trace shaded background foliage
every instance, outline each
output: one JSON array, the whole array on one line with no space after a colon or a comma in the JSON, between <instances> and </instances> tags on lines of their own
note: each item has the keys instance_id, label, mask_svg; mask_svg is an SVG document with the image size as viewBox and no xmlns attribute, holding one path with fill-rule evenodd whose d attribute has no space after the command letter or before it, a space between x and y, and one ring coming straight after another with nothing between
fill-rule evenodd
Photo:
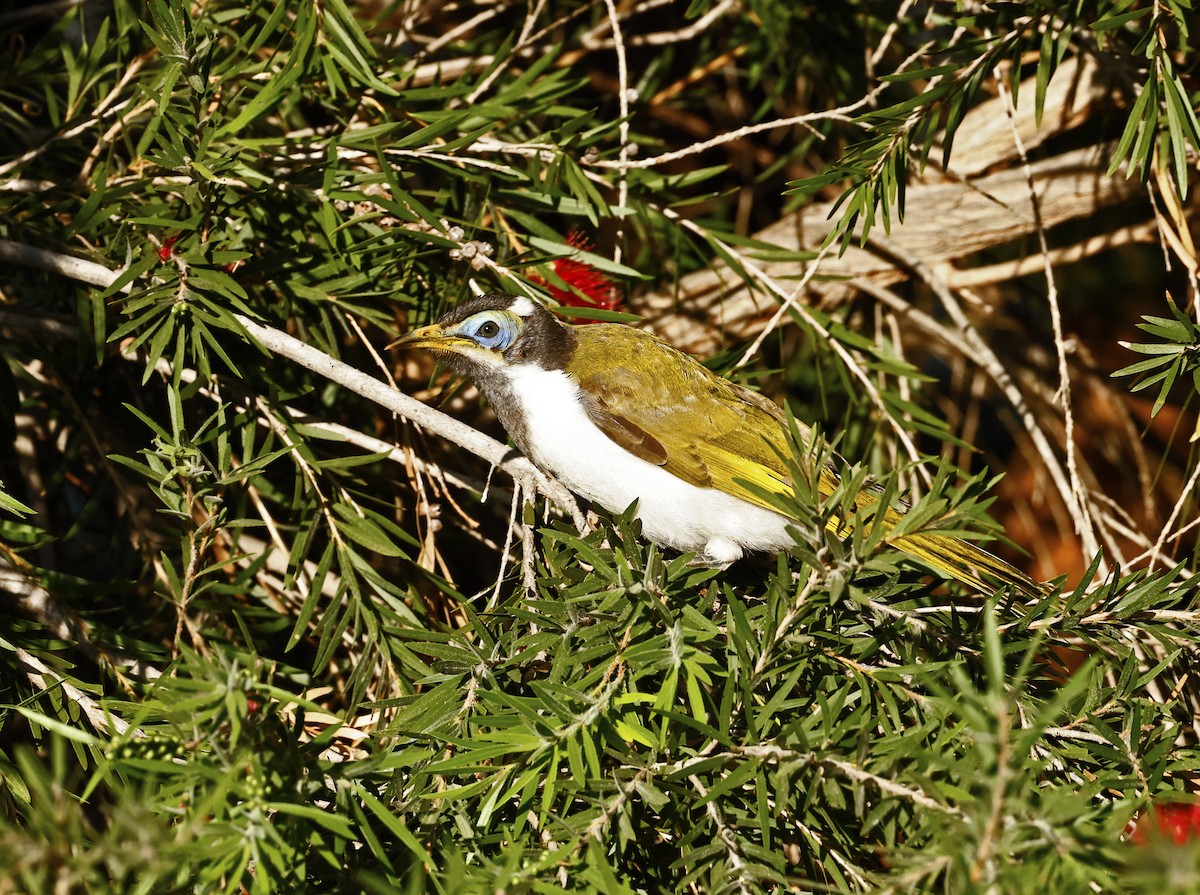
<instances>
[{"instance_id":1,"label":"shaded background foliage","mask_svg":"<svg viewBox=\"0 0 1200 895\"><path fill-rule=\"evenodd\" d=\"M1196 850L1153 839L1139 850L1121 841L1128 821L1150 804L1186 798L1195 776L1194 413L1196 88L1188 3L971 4L615 3L112 2L7 10L0 71L0 496L0 806L0 891L596 890L1131 891L1195 886ZM708 571L641 543L628 519L603 517L589 531L443 437L437 414L421 430L278 343L247 337L255 321L500 435L470 388L447 388L424 357L388 357L381 346L479 288L554 295L594 318L634 316L836 434L848 465L845 490L822 504L795 457L801 541L792 555ZM869 474L913 498L913 526L984 529L990 509L1016 544L996 548L1064 587L1040 601L931 583L870 531L839 541L823 526ZM582 260L614 282L620 311L589 308L564 262ZM959 216L973 195L994 206L995 235ZM986 468L1011 470L991 508Z\"/></svg>"}]
</instances>

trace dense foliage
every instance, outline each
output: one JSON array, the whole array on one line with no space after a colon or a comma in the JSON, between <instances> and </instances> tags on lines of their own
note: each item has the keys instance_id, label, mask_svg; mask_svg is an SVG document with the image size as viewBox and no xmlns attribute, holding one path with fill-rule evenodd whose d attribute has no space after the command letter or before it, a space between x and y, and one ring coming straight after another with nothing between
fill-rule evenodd
<instances>
[{"instance_id":1,"label":"dense foliage","mask_svg":"<svg viewBox=\"0 0 1200 895\"><path fill-rule=\"evenodd\" d=\"M597 891L1183 892L1200 886L1200 847L1129 829L1138 814L1188 797L1197 774L1196 484L1197 258L1191 229L1200 135L1190 2L830 4L770 0L616 3L85 0L0 13L0 850L0 892ZM719 340L710 363L837 434L845 487L823 502L805 473L822 447L795 444L797 549L712 570L644 543L627 516L591 518L490 440L459 433L442 413L391 402L392 386L503 438L471 389L444 383L425 357L390 357L382 347L398 333L485 289L556 297L572 316L648 320L678 342ZM911 500L909 527L981 534L1001 526L1059 586L1040 600L941 583L890 548L880 526L837 538L824 522L849 510L867 477ZM1028 226L978 246L932 190L964 187L1011 212L995 186L1011 171ZM1094 150L1068 167L1097 205L1060 211L1046 162ZM752 304L736 321L688 285L706 277ZM1055 93L1055 74L1087 65L1105 86ZM987 154L971 112L994 107L999 153ZM938 256L901 238L924 223L942 231ZM1011 471L996 506L987 465ZM619 309L590 304L612 282ZM355 370L390 383L382 398Z\"/></svg>"}]
</instances>

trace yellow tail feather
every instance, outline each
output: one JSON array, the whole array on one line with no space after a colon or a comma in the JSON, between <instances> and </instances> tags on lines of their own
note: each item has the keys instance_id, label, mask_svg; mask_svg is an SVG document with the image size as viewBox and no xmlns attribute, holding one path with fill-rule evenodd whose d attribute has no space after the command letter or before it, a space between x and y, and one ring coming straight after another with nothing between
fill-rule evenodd
<instances>
[{"instance_id":1,"label":"yellow tail feather","mask_svg":"<svg viewBox=\"0 0 1200 895\"><path fill-rule=\"evenodd\" d=\"M913 534L886 538L890 545L918 559L959 581L986 592L994 591L996 584L1011 586L1027 596L1035 598L1045 596L1051 589L1045 584L1037 581L1002 559L971 543L948 535ZM823 469L819 488L825 497L834 492L838 479L832 469ZM902 513L890 507L883 511L881 522L888 532L902 520ZM855 498L856 506L860 509L878 503L878 497L868 489L857 492ZM828 525L837 532L844 524L833 518ZM984 573L996 581L989 581Z\"/></svg>"},{"instance_id":2,"label":"yellow tail feather","mask_svg":"<svg viewBox=\"0 0 1200 895\"><path fill-rule=\"evenodd\" d=\"M994 591L995 585L983 577L984 572L1000 584L1012 586L1028 597L1041 597L1049 592L1049 588L998 557L968 542L948 536L917 534L897 538L891 542L894 546L962 582L984 591Z\"/></svg>"}]
</instances>

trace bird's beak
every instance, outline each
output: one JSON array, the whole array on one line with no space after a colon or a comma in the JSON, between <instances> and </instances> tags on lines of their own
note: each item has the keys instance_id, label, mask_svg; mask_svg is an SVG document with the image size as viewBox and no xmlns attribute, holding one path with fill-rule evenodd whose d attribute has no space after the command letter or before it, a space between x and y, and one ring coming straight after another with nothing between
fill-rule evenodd
<instances>
[{"instance_id":1,"label":"bird's beak","mask_svg":"<svg viewBox=\"0 0 1200 895\"><path fill-rule=\"evenodd\" d=\"M432 324L411 331L391 342L387 347L412 348L422 348L437 351L453 351L462 346L475 344L470 340L455 334L449 333L438 324Z\"/></svg>"}]
</instances>

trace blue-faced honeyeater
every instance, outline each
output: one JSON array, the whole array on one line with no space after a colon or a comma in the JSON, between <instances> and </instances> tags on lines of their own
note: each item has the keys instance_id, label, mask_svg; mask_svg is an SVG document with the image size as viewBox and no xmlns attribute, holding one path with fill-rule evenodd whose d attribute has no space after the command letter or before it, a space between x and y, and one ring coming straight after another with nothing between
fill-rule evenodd
<instances>
[{"instance_id":1,"label":"blue-faced honeyeater","mask_svg":"<svg viewBox=\"0 0 1200 895\"><path fill-rule=\"evenodd\" d=\"M644 536L677 551L694 551L702 562L727 565L749 551L779 552L792 546L795 520L778 510L761 492L791 492L786 414L769 399L721 377L652 334L623 324L569 325L532 299L496 293L465 300L434 324L410 332L392 344L430 349L450 368L474 381L519 449L537 466L583 497L612 512L622 512L635 501ZM973 587L989 591L988 578L1032 596L1044 593L1046 588L1009 564L971 543L947 535L913 533L887 538L892 546ZM835 466L825 463L819 471L818 491L827 498L839 484ZM876 514L884 526L896 526L902 511L891 506ZM867 486L855 498L859 508L878 502L879 492ZM830 522L838 529L854 524L854 518ZM802 438L811 437L808 428L797 422Z\"/></svg>"}]
</instances>

